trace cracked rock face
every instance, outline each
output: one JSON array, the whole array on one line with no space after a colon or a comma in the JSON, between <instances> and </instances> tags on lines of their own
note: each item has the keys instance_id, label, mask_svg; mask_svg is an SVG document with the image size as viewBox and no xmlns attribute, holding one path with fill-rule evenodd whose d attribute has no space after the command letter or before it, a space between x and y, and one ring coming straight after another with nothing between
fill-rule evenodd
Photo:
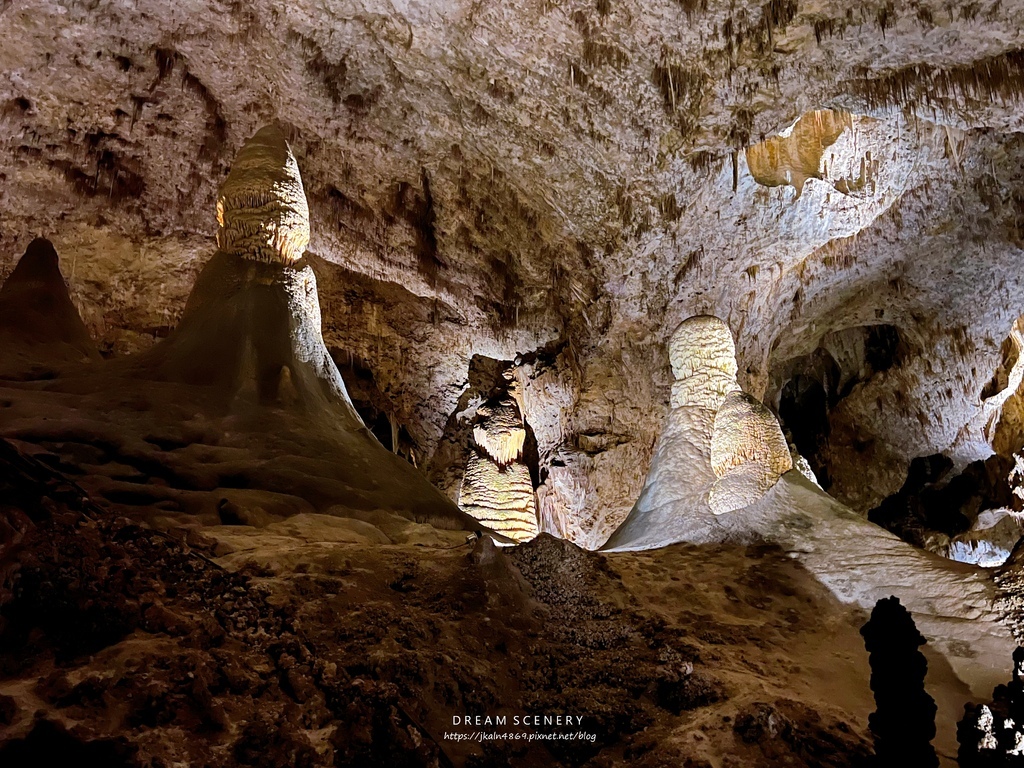
<instances>
[{"instance_id":1,"label":"cracked rock face","mask_svg":"<svg viewBox=\"0 0 1024 768\"><path fill-rule=\"evenodd\" d=\"M536 439L538 512L542 527L595 548L623 521L644 485L656 437L673 396L666 342L683 317L718 315L735 335L738 385L778 413L786 410L788 384L822 388L822 429L807 428L813 470L833 496L864 513L901 488L914 458L943 454L959 469L988 456L1018 394L1009 385L992 398L986 388L1004 362L1001 347L1024 308L1019 278L1024 227L1021 1L982 2L766 3L587 1L480 6L465 2L322 4L308 2L87 4L70 0L9 0L0 3L0 267L5 276L36 235L49 237L60 254L72 299L104 355L136 354L173 329L214 237L259 259L290 261L304 251L303 200L312 226L306 255L322 296L324 341L350 381L370 371L364 401L390 420L401 452L456 499L467 445L446 449L471 385L472 360L483 356L515 366L526 420ZM263 202L263 193L226 176L234 154L261 125L277 121L306 180L304 195L282 177L274 227L252 232L237 201ZM212 214L224 184L222 228ZM791 433L806 426L781 419Z\"/></svg>"}]
</instances>

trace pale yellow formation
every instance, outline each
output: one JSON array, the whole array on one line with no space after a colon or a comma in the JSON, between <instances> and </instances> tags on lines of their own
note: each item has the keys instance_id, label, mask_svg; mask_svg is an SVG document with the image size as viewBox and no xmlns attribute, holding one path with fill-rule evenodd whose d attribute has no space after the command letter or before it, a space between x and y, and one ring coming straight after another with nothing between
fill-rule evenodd
<instances>
[{"instance_id":1,"label":"pale yellow formation","mask_svg":"<svg viewBox=\"0 0 1024 768\"><path fill-rule=\"evenodd\" d=\"M486 526L516 541L527 541L538 535L538 524L534 489L528 468L522 460L526 431L519 407L512 397L507 396L483 405L477 411L478 421L474 426L473 437L476 448L470 452L460 493L459 507Z\"/></svg>"},{"instance_id":2,"label":"pale yellow formation","mask_svg":"<svg viewBox=\"0 0 1024 768\"><path fill-rule=\"evenodd\" d=\"M788 184L800 191L808 178L823 178L822 161L827 149L834 144L842 133L853 126L853 116L847 112L828 110L816 110L802 116L785 135L773 136L746 149L746 160L752 176L762 185L775 187Z\"/></svg>"},{"instance_id":3,"label":"pale yellow formation","mask_svg":"<svg viewBox=\"0 0 1024 768\"><path fill-rule=\"evenodd\" d=\"M309 210L296 160L280 129L272 125L261 129L245 144L238 154L228 177L222 185L217 203L218 245L222 251L257 261L293 264L302 258L310 238Z\"/></svg>"},{"instance_id":4,"label":"pale yellow formation","mask_svg":"<svg viewBox=\"0 0 1024 768\"><path fill-rule=\"evenodd\" d=\"M510 398L504 398L496 406L484 405L476 412L481 421L474 425L473 435L475 443L499 466L505 466L522 457L525 435L525 431L520 411L515 401Z\"/></svg>"},{"instance_id":5,"label":"pale yellow formation","mask_svg":"<svg viewBox=\"0 0 1024 768\"><path fill-rule=\"evenodd\" d=\"M518 542L531 540L538 534L538 527L534 491L528 468L522 462L515 462L503 467L474 451L468 460L460 497L459 505L464 511L485 526Z\"/></svg>"},{"instance_id":6,"label":"pale yellow formation","mask_svg":"<svg viewBox=\"0 0 1024 768\"><path fill-rule=\"evenodd\" d=\"M737 368L735 346L730 329L721 319L708 315L699 315L688 318L679 325L671 338L668 349L671 366L676 380L672 390L672 407L695 406L716 410L728 393L739 390L736 378Z\"/></svg>"},{"instance_id":7,"label":"pale yellow formation","mask_svg":"<svg viewBox=\"0 0 1024 768\"><path fill-rule=\"evenodd\" d=\"M712 437L710 458L712 470L718 479L710 491L709 503L714 514L722 514L747 506L763 496L793 464L788 445L776 418L768 408L750 395L738 391L729 393L716 414Z\"/></svg>"}]
</instances>

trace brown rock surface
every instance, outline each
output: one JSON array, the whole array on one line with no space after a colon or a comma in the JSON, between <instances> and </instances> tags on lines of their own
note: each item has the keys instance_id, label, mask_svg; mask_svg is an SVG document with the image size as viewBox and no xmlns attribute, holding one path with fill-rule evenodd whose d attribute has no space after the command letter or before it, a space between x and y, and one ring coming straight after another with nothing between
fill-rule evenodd
<instances>
[{"instance_id":1,"label":"brown rock surface","mask_svg":"<svg viewBox=\"0 0 1024 768\"><path fill-rule=\"evenodd\" d=\"M100 510L37 464L14 474L25 462L4 445L4 498L17 499L32 520L16 550L0 553L17 571L2 584L0 693L14 710L0 741L0 756L16 765L66 751L70 760L95 752L117 766L180 761L210 765L474 766L509 761L516 766L655 765L736 757L752 761L784 759L797 766L848 766L866 751L865 726L871 698L856 628L861 617L838 605L798 567L770 547L674 547L653 553L604 556L544 536L505 554L484 539L472 544L417 547L350 541L326 534L336 529L335 518L309 518L252 539L245 553L210 559L222 529L206 528L206 541L188 545ZM444 737L475 730L451 724L453 715L578 714L594 741L473 743ZM494 730L530 734L565 730L511 726ZM776 728L756 725L771 711ZM708 577L731 573L729 585Z\"/></svg>"},{"instance_id":2,"label":"brown rock surface","mask_svg":"<svg viewBox=\"0 0 1024 768\"><path fill-rule=\"evenodd\" d=\"M663 349L670 332L683 317L704 312L722 316L737 336L740 383L771 406L785 383L772 376L820 348L832 334L884 324L898 328L906 353L883 371L843 365L842 376L856 385L830 413L834 433L823 460L834 468L833 493L863 512L900 488L912 457L945 452L961 466L990 453L989 411L978 396L999 365L999 346L1024 308L1019 289L1022 70L1017 2L876 2L850 9L848 3L539 2L522 7L427 2L406 6L188 2L119 5L11 0L0 5L0 253L9 268L37 232L47 232L65 261L72 297L104 350L132 350L173 327L217 227L212 211L232 156L257 127L277 119L303 168L313 227L309 255L323 297L326 345L369 369L417 464L444 475L448 460L437 449L466 384L473 356L512 361L560 343L565 351L541 380L523 375L527 421L565 402L559 418L536 418L539 462L547 474L539 515L595 547L620 523L640 490L671 387ZM579 447L582 437L599 439L600 451Z\"/></svg>"}]
</instances>

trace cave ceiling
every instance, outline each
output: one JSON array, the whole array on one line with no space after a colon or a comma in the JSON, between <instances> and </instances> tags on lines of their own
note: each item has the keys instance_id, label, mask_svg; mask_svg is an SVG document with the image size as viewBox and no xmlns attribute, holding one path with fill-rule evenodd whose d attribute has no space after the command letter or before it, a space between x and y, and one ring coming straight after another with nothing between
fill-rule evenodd
<instances>
[{"instance_id":1,"label":"cave ceiling","mask_svg":"<svg viewBox=\"0 0 1024 768\"><path fill-rule=\"evenodd\" d=\"M669 398L668 334L686 316L707 312L725 319L736 338L740 384L775 408L789 366L825 347L850 385L835 410L830 450L835 496L864 512L900 488L913 457L944 453L963 464L991 454L995 421L1012 389L982 393L1002 362L1001 346L1024 308L1020 287L1023 216L1024 3L1009 1L839 3L597 0L593 2L208 2L0 0L0 267L5 275L34 236L50 237L85 323L109 355L132 352L174 327L199 268L212 254L217 190L242 142L269 121L285 128L301 168L311 215L310 254L319 276L325 340L343 362L371 373L373 405L404 428L408 456L451 496L458 489L449 467L460 414L470 414L491 393L474 381L474 361L511 361L520 380L522 413L536 439L541 523L587 546L598 546L622 519L639 492ZM865 329L885 325L900 340L883 365L865 363Z\"/></svg>"}]
</instances>

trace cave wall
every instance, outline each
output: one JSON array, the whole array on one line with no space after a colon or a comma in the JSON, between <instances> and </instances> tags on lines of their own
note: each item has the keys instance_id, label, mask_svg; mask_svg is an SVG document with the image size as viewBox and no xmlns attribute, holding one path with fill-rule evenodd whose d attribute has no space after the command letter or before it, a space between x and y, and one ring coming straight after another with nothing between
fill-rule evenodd
<instances>
[{"instance_id":1,"label":"cave wall","mask_svg":"<svg viewBox=\"0 0 1024 768\"><path fill-rule=\"evenodd\" d=\"M595 547L622 521L640 489L668 403L670 380L664 341L681 319L705 311L724 318L737 338L740 384L771 404L783 369L836 334L884 323L898 329L906 354L853 386L833 410L828 462L836 469L832 493L862 511L901 486L912 458L945 452L965 464L991 451L989 425L1002 403L980 398L1000 362L1000 346L1024 308L1019 283L1022 207L1020 138L1024 59L1018 47L1020 2L818 4L611 0L480 5L466 2L380 3L102 2L0 1L0 273L6 274L34 235L54 241L82 316L108 355L136 351L173 327L200 264L212 250L215 192L241 142L266 121L284 124L307 183L326 343L371 370L381 406L409 437L404 453L452 494L459 452L440 451L449 422L464 410L474 355L514 363L538 453L538 502L542 527Z\"/></svg>"}]
</instances>

